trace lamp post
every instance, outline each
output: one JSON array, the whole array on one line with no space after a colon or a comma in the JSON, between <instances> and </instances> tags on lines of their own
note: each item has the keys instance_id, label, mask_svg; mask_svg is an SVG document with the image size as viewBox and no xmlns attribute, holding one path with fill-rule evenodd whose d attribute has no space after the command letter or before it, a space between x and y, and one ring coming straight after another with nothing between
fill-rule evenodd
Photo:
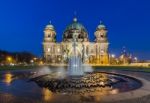
<instances>
[{"instance_id":1,"label":"lamp post","mask_svg":"<svg viewBox=\"0 0 150 103\"><path fill-rule=\"evenodd\" d=\"M114 58L115 58L115 54L112 54L111 57Z\"/></svg>"},{"instance_id":2,"label":"lamp post","mask_svg":"<svg viewBox=\"0 0 150 103\"><path fill-rule=\"evenodd\" d=\"M6 59L7 63L10 64L11 64L13 60L11 56L7 56Z\"/></svg>"},{"instance_id":3,"label":"lamp post","mask_svg":"<svg viewBox=\"0 0 150 103\"><path fill-rule=\"evenodd\" d=\"M137 64L138 58L137 57L134 57L134 60Z\"/></svg>"},{"instance_id":4,"label":"lamp post","mask_svg":"<svg viewBox=\"0 0 150 103\"><path fill-rule=\"evenodd\" d=\"M115 59L116 55L114 54L110 54L110 64L114 64L115 63Z\"/></svg>"}]
</instances>

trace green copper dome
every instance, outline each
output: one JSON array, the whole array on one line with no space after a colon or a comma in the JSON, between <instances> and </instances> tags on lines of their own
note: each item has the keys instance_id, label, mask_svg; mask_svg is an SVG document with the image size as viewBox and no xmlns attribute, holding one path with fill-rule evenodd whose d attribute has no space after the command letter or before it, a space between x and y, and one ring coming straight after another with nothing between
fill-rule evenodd
<instances>
[{"instance_id":1,"label":"green copper dome","mask_svg":"<svg viewBox=\"0 0 150 103\"><path fill-rule=\"evenodd\" d=\"M50 29L54 30L54 26L51 24L51 20L48 25L46 25L45 29Z\"/></svg>"},{"instance_id":2,"label":"green copper dome","mask_svg":"<svg viewBox=\"0 0 150 103\"><path fill-rule=\"evenodd\" d=\"M98 29L106 29L106 27L102 22L101 20L100 23L97 28Z\"/></svg>"},{"instance_id":3,"label":"green copper dome","mask_svg":"<svg viewBox=\"0 0 150 103\"><path fill-rule=\"evenodd\" d=\"M65 29L63 37L64 41L68 41L68 40L73 38L73 36L72 36L74 32L78 32L79 33L78 38L79 39L81 40L79 41L83 41L88 40L88 34L86 29L82 24L77 21L77 18L74 18L72 23L65 28L67 29Z\"/></svg>"},{"instance_id":4,"label":"green copper dome","mask_svg":"<svg viewBox=\"0 0 150 103\"><path fill-rule=\"evenodd\" d=\"M46 28L54 28L54 26L50 24L46 25Z\"/></svg>"},{"instance_id":5,"label":"green copper dome","mask_svg":"<svg viewBox=\"0 0 150 103\"><path fill-rule=\"evenodd\" d=\"M70 30L74 30L72 29L78 30L82 30L86 32L86 30L84 26L76 20L78 19L76 18L74 18L73 20L73 24L72 22L71 24L67 26L65 31Z\"/></svg>"}]
</instances>

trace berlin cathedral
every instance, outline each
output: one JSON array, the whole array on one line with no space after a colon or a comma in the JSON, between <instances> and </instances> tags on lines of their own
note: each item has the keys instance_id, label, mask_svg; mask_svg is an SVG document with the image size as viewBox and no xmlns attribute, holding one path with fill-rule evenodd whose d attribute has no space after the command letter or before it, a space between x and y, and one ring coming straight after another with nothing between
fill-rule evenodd
<instances>
[{"instance_id":1,"label":"berlin cathedral","mask_svg":"<svg viewBox=\"0 0 150 103\"><path fill-rule=\"evenodd\" d=\"M48 64L58 64L62 63L66 64L68 62L68 58L72 55L71 53L73 38L73 33L78 33L77 42L78 45L77 48L80 53L79 54L80 58L81 58L83 63L86 64L96 64L105 65L109 64L108 46L109 44L107 38L107 30L106 26L102 23L101 23L98 25L94 34L95 36L95 40L93 41L89 41L88 33L86 29L82 24L78 22L77 18L74 18L71 24L69 24L66 28L63 33L63 37L61 42L57 42L56 39L56 32L54 26L50 23L47 25L46 26L44 30L44 34L43 49L45 62Z\"/></svg>"}]
</instances>

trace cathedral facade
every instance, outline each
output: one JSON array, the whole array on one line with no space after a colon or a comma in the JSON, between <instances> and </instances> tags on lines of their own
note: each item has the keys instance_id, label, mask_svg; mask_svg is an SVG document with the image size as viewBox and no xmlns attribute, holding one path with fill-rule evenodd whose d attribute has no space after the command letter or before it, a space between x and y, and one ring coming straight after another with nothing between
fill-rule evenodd
<instances>
[{"instance_id":1,"label":"cathedral facade","mask_svg":"<svg viewBox=\"0 0 150 103\"><path fill-rule=\"evenodd\" d=\"M104 65L109 64L108 46L109 44L107 38L107 30L104 24L101 23L98 25L94 34L95 36L95 40L93 41L89 41L88 33L86 29L82 24L77 21L77 18L74 18L72 23L66 27L65 32L64 30L62 42L57 42L56 39L56 32L54 27L51 23L46 26L44 30L44 36L43 47L43 51L44 55L45 63L50 64L61 64L59 63L65 64L67 63L69 58L72 54L71 52L73 39L73 33L78 33L77 42L78 45L77 48L79 52L79 55L82 60L83 63L86 64L97 64Z\"/></svg>"}]
</instances>

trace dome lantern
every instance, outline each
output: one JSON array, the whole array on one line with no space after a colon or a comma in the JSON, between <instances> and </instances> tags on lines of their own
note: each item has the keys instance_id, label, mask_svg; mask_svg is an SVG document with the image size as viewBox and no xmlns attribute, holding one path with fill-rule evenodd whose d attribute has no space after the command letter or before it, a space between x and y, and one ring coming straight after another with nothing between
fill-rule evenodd
<instances>
[{"instance_id":1,"label":"dome lantern","mask_svg":"<svg viewBox=\"0 0 150 103\"><path fill-rule=\"evenodd\" d=\"M77 18L75 16L73 19L73 22L77 22Z\"/></svg>"}]
</instances>

